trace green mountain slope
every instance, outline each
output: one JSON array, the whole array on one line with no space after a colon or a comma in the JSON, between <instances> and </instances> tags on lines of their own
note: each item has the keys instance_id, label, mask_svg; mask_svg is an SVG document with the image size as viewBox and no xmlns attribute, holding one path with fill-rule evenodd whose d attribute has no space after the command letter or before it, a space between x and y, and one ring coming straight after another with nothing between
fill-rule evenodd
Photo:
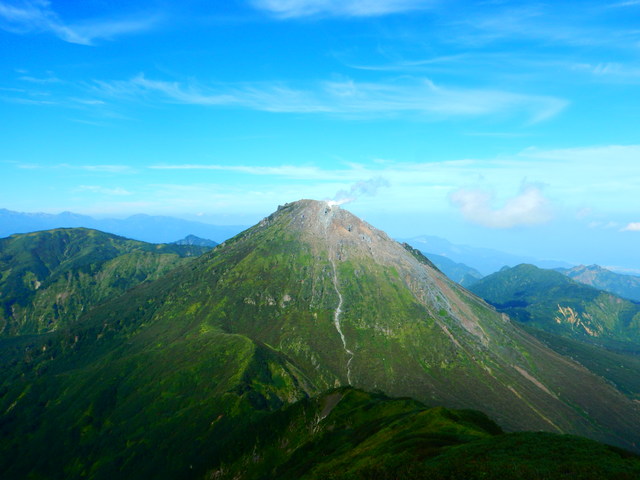
<instances>
[{"instance_id":1,"label":"green mountain slope","mask_svg":"<svg viewBox=\"0 0 640 480\"><path fill-rule=\"evenodd\" d=\"M627 421L613 412L627 411L635 419L638 409L612 388L577 365L565 361L436 270L415 251L409 251L344 210L319 202L304 201L290 204L208 255L192 278L177 292L182 302L166 306L165 315L184 318L185 304L191 305L188 316L196 322L251 337L276 348L294 360L322 389L346 383L365 388L378 388L392 395L407 395L427 402L467 408L481 408L508 429L540 429L587 434L614 442L627 441L610 435L620 429L631 432ZM583 392L586 387L595 393L586 399Z\"/></svg>"},{"instance_id":2,"label":"green mountain slope","mask_svg":"<svg viewBox=\"0 0 640 480\"><path fill-rule=\"evenodd\" d=\"M262 478L293 479L480 479L491 478L516 479L632 479L640 474L640 458L582 438L539 433L504 434L500 428L479 412L466 410L451 410L440 407L428 408L416 401L405 398L392 399L380 394L370 394L343 386L314 398L306 399L263 418L252 427L253 434L221 463L208 472L208 478L248 480Z\"/></svg>"},{"instance_id":3,"label":"green mountain slope","mask_svg":"<svg viewBox=\"0 0 640 480\"><path fill-rule=\"evenodd\" d=\"M0 374L0 467L19 476L110 478L173 478L198 476L243 442L242 429L283 405L343 384L380 390L395 396L411 396L430 405L482 409L507 430L542 430L579 434L630 448L640 444L638 405L578 364L558 355L484 302L444 276L420 253L397 243L348 212L323 202L302 201L284 206L257 225L200 257L172 270L156 281L143 283L85 313L80 320L49 334L20 339L3 353Z\"/></svg>"},{"instance_id":4,"label":"green mountain slope","mask_svg":"<svg viewBox=\"0 0 640 480\"><path fill-rule=\"evenodd\" d=\"M161 285L150 283L134 288L127 296L126 307L114 300L93 310L103 324L81 322L78 327L32 338L21 362L14 356L3 369L0 390L0 467L6 478L93 478L196 478L225 451L232 450L235 435L262 413L307 396L314 389L297 367L281 353L248 338L214 329L191 330L179 322L168 321L150 322L162 302L153 300L169 293ZM118 323L123 319L135 318L134 322Z\"/></svg>"},{"instance_id":5,"label":"green mountain slope","mask_svg":"<svg viewBox=\"0 0 640 480\"><path fill-rule=\"evenodd\" d=\"M208 249L197 246L161 245L148 244L92 230L79 228L75 229L61 229L10 236L0 240L0 336L9 336L40 333L54 330L62 325L73 321L91 307L140 283L158 278L171 269L185 261L187 257L196 256Z\"/></svg>"},{"instance_id":6,"label":"green mountain slope","mask_svg":"<svg viewBox=\"0 0 640 480\"><path fill-rule=\"evenodd\" d=\"M640 302L640 277L629 275L625 275L616 273L596 265L587 266L581 265L568 269L556 269L560 272L572 279L595 288L606 291L627 299Z\"/></svg>"},{"instance_id":7,"label":"green mountain slope","mask_svg":"<svg viewBox=\"0 0 640 480\"><path fill-rule=\"evenodd\" d=\"M540 269L534 266L524 264L489 275L472 286L471 290L514 319L543 330L594 344L620 349L635 349L634 345L640 345L640 305L574 281L558 272Z\"/></svg>"},{"instance_id":8,"label":"green mountain slope","mask_svg":"<svg viewBox=\"0 0 640 480\"><path fill-rule=\"evenodd\" d=\"M581 364L594 373L604 378L624 394L633 399L640 400L640 358L640 347L635 351L613 351L581 341L547 332L534 328L526 328L529 332L555 351Z\"/></svg>"}]
</instances>

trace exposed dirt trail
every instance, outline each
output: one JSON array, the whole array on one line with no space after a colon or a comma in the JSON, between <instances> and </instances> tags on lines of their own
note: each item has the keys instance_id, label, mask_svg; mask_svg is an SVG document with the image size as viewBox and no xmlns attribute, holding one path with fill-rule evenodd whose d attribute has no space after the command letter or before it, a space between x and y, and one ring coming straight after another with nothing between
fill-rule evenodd
<instances>
[{"instance_id":1,"label":"exposed dirt trail","mask_svg":"<svg viewBox=\"0 0 640 480\"><path fill-rule=\"evenodd\" d=\"M354 356L354 352L347 348L346 340L341 328L340 317L342 312L343 298L338 285L337 272L335 261L331 258L331 262L333 269L333 279L334 287L338 296L339 300L337 307L334 312L334 324L339 334L343 344L343 347L349 358L346 365L347 371L347 381L350 386L351 384L351 363Z\"/></svg>"},{"instance_id":2,"label":"exposed dirt trail","mask_svg":"<svg viewBox=\"0 0 640 480\"><path fill-rule=\"evenodd\" d=\"M348 386L352 384L351 375L351 364L354 357L354 352L347 347L346 339L341 327L341 317L343 302L343 298L339 286L336 263L334 257L334 252L329 251L329 258L333 271L333 284L339 300L336 308L334 312L334 325L341 339L345 351L348 357L346 365L347 377ZM327 207L329 211L324 213L329 217L325 221L324 225L325 235L330 246L331 244L328 229L331 222L331 216L333 215L332 206L328 204Z\"/></svg>"}]
</instances>

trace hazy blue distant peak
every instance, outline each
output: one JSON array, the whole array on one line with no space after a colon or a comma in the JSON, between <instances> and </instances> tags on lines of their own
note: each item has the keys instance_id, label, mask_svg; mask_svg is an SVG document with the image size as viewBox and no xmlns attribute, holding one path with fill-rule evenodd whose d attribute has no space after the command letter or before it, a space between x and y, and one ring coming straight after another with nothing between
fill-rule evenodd
<instances>
[{"instance_id":1,"label":"hazy blue distant peak","mask_svg":"<svg viewBox=\"0 0 640 480\"><path fill-rule=\"evenodd\" d=\"M640 301L640 277L631 275L626 275L609 270L598 265L590 265L588 266L580 265L569 269L565 268L557 270L568 277L576 281L620 296L637 302Z\"/></svg>"},{"instance_id":2,"label":"hazy blue distant peak","mask_svg":"<svg viewBox=\"0 0 640 480\"><path fill-rule=\"evenodd\" d=\"M422 235L404 241L428 255L436 255L448 258L457 263L461 263L476 270L483 275L488 275L497 271L506 265L513 266L524 263L529 263L542 268L567 267L572 266L565 262L549 260L542 260L535 258L508 253L493 249L454 244L440 237L427 235Z\"/></svg>"},{"instance_id":3,"label":"hazy blue distant peak","mask_svg":"<svg viewBox=\"0 0 640 480\"><path fill-rule=\"evenodd\" d=\"M153 216L145 214L139 214L123 219L96 219L91 217L70 212L65 212L58 214L34 213L24 213L1 209L0 214L0 237L5 237L17 233L25 233L63 227L82 227L95 229L133 239L154 243L169 243L190 235L194 235L220 243L247 228L239 225L215 225L165 216Z\"/></svg>"},{"instance_id":4,"label":"hazy blue distant peak","mask_svg":"<svg viewBox=\"0 0 640 480\"><path fill-rule=\"evenodd\" d=\"M452 280L466 287L468 287L476 282L484 276L475 269L462 263L456 262L447 257L440 255L429 253L425 255L448 277Z\"/></svg>"},{"instance_id":5,"label":"hazy blue distant peak","mask_svg":"<svg viewBox=\"0 0 640 480\"><path fill-rule=\"evenodd\" d=\"M197 236L191 234L180 240L171 243L179 245L192 245L210 247L215 247L218 243L208 239L201 238Z\"/></svg>"}]
</instances>

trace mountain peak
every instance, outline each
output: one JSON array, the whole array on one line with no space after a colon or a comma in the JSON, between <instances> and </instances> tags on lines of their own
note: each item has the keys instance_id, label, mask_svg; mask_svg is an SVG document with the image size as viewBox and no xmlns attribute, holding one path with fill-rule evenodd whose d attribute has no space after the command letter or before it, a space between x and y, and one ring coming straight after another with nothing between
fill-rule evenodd
<instances>
[{"instance_id":1,"label":"mountain peak","mask_svg":"<svg viewBox=\"0 0 640 480\"><path fill-rule=\"evenodd\" d=\"M209 239L202 238L192 234L189 234L184 238L171 243L178 245L193 245L214 248L217 244L217 243Z\"/></svg>"},{"instance_id":2,"label":"mountain peak","mask_svg":"<svg viewBox=\"0 0 640 480\"><path fill-rule=\"evenodd\" d=\"M617 273L607 269L598 265L591 265L587 266L581 265L568 269L563 269L561 273L574 280L579 282L620 296L637 302L640 301L640 278L634 276Z\"/></svg>"},{"instance_id":3,"label":"mountain peak","mask_svg":"<svg viewBox=\"0 0 640 480\"><path fill-rule=\"evenodd\" d=\"M334 202L305 199L279 206L276 212L265 218L259 226L266 226L274 224L280 224L288 230L299 234L301 239L321 250L328 249L331 260L344 260L350 256L360 257L364 256L373 257L379 260L392 256L407 255L403 247L392 239L384 232L377 229Z\"/></svg>"},{"instance_id":4,"label":"mountain peak","mask_svg":"<svg viewBox=\"0 0 640 480\"><path fill-rule=\"evenodd\" d=\"M307 199L295 201L278 207L277 211L266 219L271 219L281 216L287 216L296 221L291 225L304 229L318 227L323 228L332 224L337 223L346 229L349 223L365 223L350 212L341 208L337 203L329 201L322 201Z\"/></svg>"}]
</instances>

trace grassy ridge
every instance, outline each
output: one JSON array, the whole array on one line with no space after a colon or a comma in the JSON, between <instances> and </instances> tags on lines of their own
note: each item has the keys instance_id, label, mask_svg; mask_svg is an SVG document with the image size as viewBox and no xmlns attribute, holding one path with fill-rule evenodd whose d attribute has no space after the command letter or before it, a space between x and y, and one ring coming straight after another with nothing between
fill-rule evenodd
<instances>
[{"instance_id":1,"label":"grassy ridge","mask_svg":"<svg viewBox=\"0 0 640 480\"><path fill-rule=\"evenodd\" d=\"M95 305L120 294L138 284L158 278L190 257L203 253L208 248L186 245L152 245L88 229L60 229L12 236L0 240L0 335L4 337L48 332L75 321L86 311Z\"/></svg>"},{"instance_id":2,"label":"grassy ridge","mask_svg":"<svg viewBox=\"0 0 640 480\"><path fill-rule=\"evenodd\" d=\"M405 398L396 399L343 387L297 403L265 417L252 426L253 434L219 465L209 471L207 478L251 480L273 478L286 480L309 479L389 480L404 479L511 479L515 480L606 479L631 480L640 474L640 458L626 452L578 437L540 433L503 433L498 426L477 411L428 408L416 401Z\"/></svg>"},{"instance_id":3,"label":"grassy ridge","mask_svg":"<svg viewBox=\"0 0 640 480\"><path fill-rule=\"evenodd\" d=\"M28 378L6 385L0 402L0 408L4 413L0 427L0 463L8 478L23 478L41 475L46 478L178 478L200 472L224 451L230 438L239 430L262 412L272 410L306 395L307 381L295 366L280 354L243 336L210 331L199 335L175 338L168 347L154 348L141 335L133 335L128 345L114 350L85 366L49 372L45 375L34 373Z\"/></svg>"}]
</instances>

